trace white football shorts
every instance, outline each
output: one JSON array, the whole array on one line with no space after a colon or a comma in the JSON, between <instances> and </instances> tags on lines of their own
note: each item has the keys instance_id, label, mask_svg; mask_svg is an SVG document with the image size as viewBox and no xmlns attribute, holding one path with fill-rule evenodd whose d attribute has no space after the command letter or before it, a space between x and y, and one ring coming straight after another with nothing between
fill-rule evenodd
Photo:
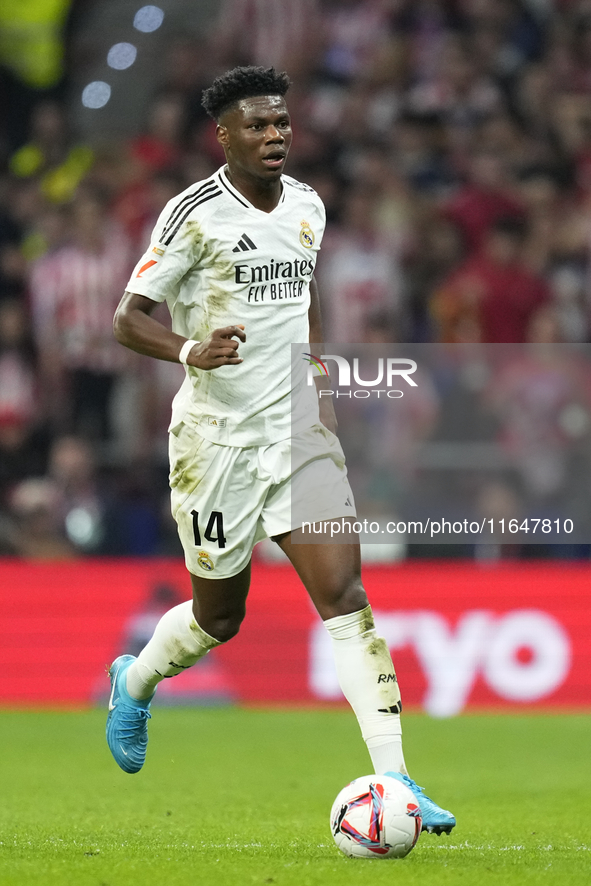
<instances>
[{"instance_id":1,"label":"white football shorts","mask_svg":"<svg viewBox=\"0 0 591 886\"><path fill-rule=\"evenodd\" d=\"M184 424L170 434L170 476L172 512L177 524L188 570L193 574L214 579L228 578L241 572L249 562L254 544L266 537L273 537L300 527L305 519L311 523L356 515L353 495L348 481L344 455L338 438L322 425L314 425L292 438L261 447L240 448L217 444L202 437L192 425Z\"/></svg>"}]
</instances>

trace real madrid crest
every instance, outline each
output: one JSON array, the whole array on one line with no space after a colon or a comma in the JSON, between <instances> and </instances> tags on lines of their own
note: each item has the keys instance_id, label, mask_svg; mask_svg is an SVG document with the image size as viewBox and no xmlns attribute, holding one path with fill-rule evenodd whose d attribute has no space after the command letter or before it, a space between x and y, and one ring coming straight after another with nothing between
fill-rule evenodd
<instances>
[{"instance_id":1,"label":"real madrid crest","mask_svg":"<svg viewBox=\"0 0 591 886\"><path fill-rule=\"evenodd\" d=\"M200 567L206 571L212 571L214 568L214 564L211 558L207 552L201 549L198 553L198 563Z\"/></svg>"},{"instance_id":2,"label":"real madrid crest","mask_svg":"<svg viewBox=\"0 0 591 886\"><path fill-rule=\"evenodd\" d=\"M315 241L315 237L313 232L308 222L302 219L301 224L301 228L299 236L300 241L303 246L307 248L312 248Z\"/></svg>"}]
</instances>

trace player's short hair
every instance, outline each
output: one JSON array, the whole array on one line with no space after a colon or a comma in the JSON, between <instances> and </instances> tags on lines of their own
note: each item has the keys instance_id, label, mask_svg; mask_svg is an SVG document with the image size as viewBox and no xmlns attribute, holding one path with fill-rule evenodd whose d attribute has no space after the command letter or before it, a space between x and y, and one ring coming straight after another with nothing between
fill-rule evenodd
<instances>
[{"instance_id":1,"label":"player's short hair","mask_svg":"<svg viewBox=\"0 0 591 886\"><path fill-rule=\"evenodd\" d=\"M289 88L291 82L286 72L277 73L273 67L265 68L261 66L238 66L217 77L209 88L203 91L202 98L202 105L208 114L216 121L234 104L243 99L258 96L274 95L285 96Z\"/></svg>"}]
</instances>

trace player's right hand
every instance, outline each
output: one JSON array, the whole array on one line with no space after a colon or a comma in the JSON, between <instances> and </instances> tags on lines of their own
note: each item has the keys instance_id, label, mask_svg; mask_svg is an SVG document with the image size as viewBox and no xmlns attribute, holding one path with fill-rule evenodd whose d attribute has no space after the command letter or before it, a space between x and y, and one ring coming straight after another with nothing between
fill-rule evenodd
<instances>
[{"instance_id":1,"label":"player's right hand","mask_svg":"<svg viewBox=\"0 0 591 886\"><path fill-rule=\"evenodd\" d=\"M205 370L211 370L227 364L238 364L244 361L237 354L240 341L245 342L246 338L243 325L238 324L214 330L204 341L192 347L187 359L187 364Z\"/></svg>"}]
</instances>

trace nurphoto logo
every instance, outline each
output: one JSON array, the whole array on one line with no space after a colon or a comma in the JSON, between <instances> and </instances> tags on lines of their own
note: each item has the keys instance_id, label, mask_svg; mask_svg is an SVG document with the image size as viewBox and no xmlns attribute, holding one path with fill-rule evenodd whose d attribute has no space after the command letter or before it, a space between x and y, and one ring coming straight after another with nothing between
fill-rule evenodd
<instances>
[{"instance_id":1,"label":"nurphoto logo","mask_svg":"<svg viewBox=\"0 0 591 886\"><path fill-rule=\"evenodd\" d=\"M319 390L319 397L328 396L366 398L375 395L379 398L382 393L392 399L401 398L404 394L403 390L394 389L393 385L400 382L400 378L411 387L417 387L417 383L410 377L417 371L417 363L409 358L380 357L377 361L377 366L375 370L375 377L367 379L360 378L359 358L354 358L352 370L353 382L362 389L353 391L324 389ZM339 355L331 354L324 354L319 357L312 354L307 353L302 356L309 364L307 374L307 383L310 387L314 382L314 377L329 377L329 372L326 366L326 361L333 360L337 366L338 388L351 388L351 364L347 359ZM377 388L380 384L385 384L385 388Z\"/></svg>"}]
</instances>

